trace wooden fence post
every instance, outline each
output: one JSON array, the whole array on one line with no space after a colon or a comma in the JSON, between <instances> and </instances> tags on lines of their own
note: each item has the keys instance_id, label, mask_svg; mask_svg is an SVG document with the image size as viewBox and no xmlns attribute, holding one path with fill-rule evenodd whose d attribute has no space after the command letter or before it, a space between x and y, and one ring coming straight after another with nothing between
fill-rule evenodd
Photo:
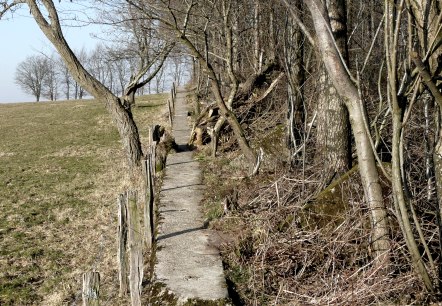
<instances>
[{"instance_id":1,"label":"wooden fence post","mask_svg":"<svg viewBox=\"0 0 442 306\"><path fill-rule=\"evenodd\" d=\"M173 111L175 110L176 94L176 89L175 82L172 83L171 93L172 101L172 105Z\"/></svg>"},{"instance_id":2,"label":"wooden fence post","mask_svg":"<svg viewBox=\"0 0 442 306\"><path fill-rule=\"evenodd\" d=\"M155 179L156 165L156 143L155 141L151 148L151 152L152 154L150 157L150 165L149 163L150 169L150 185L151 203L152 215L151 213L153 227L152 228L153 232L155 230L156 220L156 214L154 213L156 210L154 198L155 192L155 182L154 177ZM155 237L152 238L155 239Z\"/></svg>"},{"instance_id":3,"label":"wooden fence post","mask_svg":"<svg viewBox=\"0 0 442 306\"><path fill-rule=\"evenodd\" d=\"M83 287L82 294L83 302L83 306L98 306L99 304L100 277L100 276L99 272L87 272L83 274Z\"/></svg>"},{"instance_id":4,"label":"wooden fence post","mask_svg":"<svg viewBox=\"0 0 442 306\"><path fill-rule=\"evenodd\" d=\"M171 99L168 99L168 108L169 120L170 126L172 129L173 125L173 114ZM172 99L173 101L173 96Z\"/></svg>"},{"instance_id":5,"label":"wooden fence post","mask_svg":"<svg viewBox=\"0 0 442 306\"><path fill-rule=\"evenodd\" d=\"M148 148L151 158L151 162L152 166L151 169L151 173L152 177L155 177L156 171L156 146L157 142L154 138L154 135L155 125L153 126L151 126L149 130L149 148ZM154 182L152 179L152 183L154 186Z\"/></svg>"},{"instance_id":6,"label":"wooden fence post","mask_svg":"<svg viewBox=\"0 0 442 306\"><path fill-rule=\"evenodd\" d=\"M215 128L207 128L208 132L211 138L211 147L212 145L211 151L212 149L211 155L214 159L216 156L218 143L218 139L217 134L215 130Z\"/></svg>"},{"instance_id":7,"label":"wooden fence post","mask_svg":"<svg viewBox=\"0 0 442 306\"><path fill-rule=\"evenodd\" d=\"M118 247L118 251L117 255L118 265L119 281L120 285L119 296L121 297L127 294L128 288L128 275L127 246L128 235L127 212L127 194L120 194L117 201L118 209L118 235L117 239Z\"/></svg>"},{"instance_id":8,"label":"wooden fence post","mask_svg":"<svg viewBox=\"0 0 442 306\"><path fill-rule=\"evenodd\" d=\"M143 237L140 222L140 217L137 205L137 191L128 191L128 224L129 232L128 230L129 260L130 264L129 283L131 302L131 306L141 306L141 296L143 273L143 256L142 251Z\"/></svg>"},{"instance_id":9,"label":"wooden fence post","mask_svg":"<svg viewBox=\"0 0 442 306\"><path fill-rule=\"evenodd\" d=\"M151 167L151 157L149 153L146 158L143 162L143 170L145 178L145 194L144 217L144 222L146 245L150 250L155 239L154 234L155 234L154 213L154 196L153 187L152 180L153 182Z\"/></svg>"}]
</instances>

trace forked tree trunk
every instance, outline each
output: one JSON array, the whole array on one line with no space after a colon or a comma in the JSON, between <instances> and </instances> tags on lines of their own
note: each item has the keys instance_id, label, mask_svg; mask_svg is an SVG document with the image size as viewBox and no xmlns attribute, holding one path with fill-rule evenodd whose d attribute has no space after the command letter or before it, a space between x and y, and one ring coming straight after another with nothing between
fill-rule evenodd
<instances>
[{"instance_id":1,"label":"forked tree trunk","mask_svg":"<svg viewBox=\"0 0 442 306\"><path fill-rule=\"evenodd\" d=\"M130 109L123 106L119 98L114 95L111 91L95 78L84 68L70 48L63 35L55 6L51 0L42 0L41 2L44 6L48 14L48 19L45 18L36 0L25 0L30 9L30 11L41 30L54 46L65 63L69 71L73 77L80 85L97 99L104 102L105 106L117 128L125 150L128 165L131 172L134 172L141 164L142 150L137 127L133 119Z\"/></svg>"},{"instance_id":2,"label":"forked tree trunk","mask_svg":"<svg viewBox=\"0 0 442 306\"><path fill-rule=\"evenodd\" d=\"M136 91L134 90L132 90L129 94L124 96L123 99L123 100L128 102L130 106L131 105L135 105L135 95Z\"/></svg>"},{"instance_id":3,"label":"forked tree trunk","mask_svg":"<svg viewBox=\"0 0 442 306\"><path fill-rule=\"evenodd\" d=\"M402 173L401 153L402 147L401 137L403 132L403 105L406 105L401 100L407 98L399 95L398 77L397 73L398 69L398 57L397 57L399 41L399 27L403 9L404 1L402 1L397 4L393 4L386 0L385 7L386 16L384 36L387 60L388 86L389 99L392 111L392 181L393 197L396 211L404 238L409 252L414 269L421 278L425 286L429 292L434 292L434 288L429 274L419 250L418 244L414 236L414 230L410 220L409 214L410 204L405 191L405 179Z\"/></svg>"},{"instance_id":4,"label":"forked tree trunk","mask_svg":"<svg viewBox=\"0 0 442 306\"><path fill-rule=\"evenodd\" d=\"M426 43L427 38L425 34L430 33L431 42L436 29L440 26L442 18L442 13L436 18L435 14L436 12L435 3L430 0L428 1L421 1L412 4L419 26L420 49L423 54L427 54L429 46ZM442 94L434 80L438 73L439 66L437 60L441 56L442 50L439 46L439 49L434 49L426 65L423 62L420 55L416 52L412 52L411 56L413 61L417 68L423 82L434 98L439 110L439 117L442 110ZM438 202L438 218L440 249L442 251L442 227L441 223L442 217L442 140L441 119L436 120L437 124L436 129L438 133L436 136L436 142L434 148L433 158L436 181L436 187ZM418 4L423 5L430 10L426 16L422 16L418 8ZM441 287L442 265L439 263L439 290ZM428 18L434 22L425 21L425 18Z\"/></svg>"},{"instance_id":5,"label":"forked tree trunk","mask_svg":"<svg viewBox=\"0 0 442 306\"><path fill-rule=\"evenodd\" d=\"M317 47L322 57L323 62L336 90L342 98L349 113L351 125L355 139L360 174L364 190L364 195L370 211L372 231L372 248L375 254L375 266L381 268L390 263L390 251L389 230L387 216L387 212L383 200L381 188L373 150L372 150L369 137L364 122L364 113L356 85L352 81L343 61L336 48L334 40L330 33L329 22L322 3L317 0L308 0L306 3L311 14L317 38Z\"/></svg>"},{"instance_id":6,"label":"forked tree trunk","mask_svg":"<svg viewBox=\"0 0 442 306\"><path fill-rule=\"evenodd\" d=\"M141 61L141 66L137 72L137 73L132 75L129 84L124 88L122 97L123 105L130 107L131 105L135 105L135 95L138 90L142 88L147 84L159 73L163 66L165 61L172 50L175 44L171 44L164 47L161 53L156 56L153 60L149 62ZM158 62L157 66L150 74L146 76L146 75L156 62Z\"/></svg>"}]
</instances>

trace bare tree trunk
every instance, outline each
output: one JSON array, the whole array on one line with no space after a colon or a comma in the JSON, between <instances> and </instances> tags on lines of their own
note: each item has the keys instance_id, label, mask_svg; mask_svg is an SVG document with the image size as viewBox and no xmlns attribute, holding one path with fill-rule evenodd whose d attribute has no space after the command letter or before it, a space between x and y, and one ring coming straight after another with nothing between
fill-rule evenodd
<instances>
[{"instance_id":1,"label":"bare tree trunk","mask_svg":"<svg viewBox=\"0 0 442 306\"><path fill-rule=\"evenodd\" d=\"M41 1L48 13L49 17L47 20L43 15L36 0L26 0L32 14L38 25L45 35L51 42L57 50L74 78L77 82L98 100L103 101L117 128L125 150L128 164L131 172L141 165L142 151L137 127L133 119L132 114L129 108L124 108L119 98L117 97L107 88L95 78L89 74L87 70L82 65L70 48L63 35L56 9L52 1L46 0Z\"/></svg>"},{"instance_id":2,"label":"bare tree trunk","mask_svg":"<svg viewBox=\"0 0 442 306\"><path fill-rule=\"evenodd\" d=\"M439 121L438 134L436 145L435 144L433 155L434 171L436 182L436 187L438 207L438 211L436 212L437 216L438 223L439 229L439 249L442 254L442 228L441 224L442 216L442 161L442 136L440 122L440 118ZM441 290L442 270L442 265L440 262L438 274L439 278L439 290Z\"/></svg>"},{"instance_id":3,"label":"bare tree trunk","mask_svg":"<svg viewBox=\"0 0 442 306\"><path fill-rule=\"evenodd\" d=\"M335 88L342 98L348 110L352 129L355 138L360 174L364 190L365 198L370 209L372 232L372 248L375 254L375 266L381 268L390 263L390 251L389 230L387 216L387 212L383 200L381 188L373 150L370 143L370 137L364 125L365 113L362 108L363 106L359 96L358 90L349 73L337 49L329 27L328 17L325 9L321 2L317 0L308 0L306 3L311 14L317 38L317 47L322 56L323 62Z\"/></svg>"},{"instance_id":4,"label":"bare tree trunk","mask_svg":"<svg viewBox=\"0 0 442 306\"><path fill-rule=\"evenodd\" d=\"M442 53L441 48L437 49L432 42L436 42L435 34L440 30L442 18L442 13L437 14L435 3L431 0L426 1L422 0L412 4L412 9L420 30L418 34L420 45L420 51L428 57L428 61L425 65L418 52L412 52L411 57L416 66L422 81L430 92L438 106L439 112L436 120L436 142L434 148L433 155L434 169L436 180L436 187L439 211L437 211L439 223L440 242L441 244L440 249L442 249L442 226L440 221L442 218L442 139L440 115L442 108L442 95L434 80L438 73L438 69L441 69L438 60ZM427 287L431 292L432 286L426 284L430 281L424 278L424 271L421 275ZM439 288L441 285L440 279L442 274L442 266L439 264ZM425 12L422 12L418 7L425 7ZM417 268L426 268L419 266ZM421 259L417 263L421 263ZM430 19L434 22L429 22Z\"/></svg>"},{"instance_id":5,"label":"bare tree trunk","mask_svg":"<svg viewBox=\"0 0 442 306\"><path fill-rule=\"evenodd\" d=\"M232 41L232 31L228 23L229 13L228 11L230 8L225 7L224 17L224 27L226 38L226 46L228 54L228 62L229 76L233 84L228 98L227 103L223 97L220 84L219 79L209 61L196 47L178 28L174 28L180 35L179 37L185 46L186 45L193 56L198 59L201 65L207 72L211 88L218 106L222 115L231 127L241 150L247 160L250 170L253 170L257 161L257 155L253 149L251 148L243 130L236 116L231 109L231 106L238 90L238 82L235 77L233 71L233 61L232 54L233 50ZM170 25L166 20L165 23Z\"/></svg>"},{"instance_id":6,"label":"bare tree trunk","mask_svg":"<svg viewBox=\"0 0 442 306\"><path fill-rule=\"evenodd\" d=\"M143 59L141 66L136 74L132 75L129 84L125 88L122 96L123 104L130 106L135 104L135 95L138 90L143 87L147 84L149 84L149 94L150 92L150 82L162 69L163 65L174 46L174 43L164 47L162 51L150 62L145 62ZM158 61L157 67L146 77L145 76L153 66ZM143 81L140 80L144 77Z\"/></svg>"},{"instance_id":7,"label":"bare tree trunk","mask_svg":"<svg viewBox=\"0 0 442 306\"><path fill-rule=\"evenodd\" d=\"M347 110L341 98L338 94L331 81L324 67L321 67L319 74L317 121L316 146L316 150L315 161L323 166L322 180L323 184L328 185L336 178L351 168L351 161L349 137L349 118Z\"/></svg>"},{"instance_id":8,"label":"bare tree trunk","mask_svg":"<svg viewBox=\"0 0 442 306\"><path fill-rule=\"evenodd\" d=\"M259 31L260 23L260 9L259 0L255 0L254 9L254 22L253 26L254 48L253 61L255 73L258 73L260 70L260 35Z\"/></svg>"},{"instance_id":9,"label":"bare tree trunk","mask_svg":"<svg viewBox=\"0 0 442 306\"><path fill-rule=\"evenodd\" d=\"M325 185L330 184L333 179L338 175L345 173L351 166L351 160L349 130L350 123L347 110L341 98L334 87L324 67L320 67L318 106L316 152L315 161L324 165L322 178ZM328 0L327 3L331 28L336 44L344 60L348 63L347 38L346 9L344 0Z\"/></svg>"},{"instance_id":10,"label":"bare tree trunk","mask_svg":"<svg viewBox=\"0 0 442 306\"><path fill-rule=\"evenodd\" d=\"M305 83L304 52L305 46L304 42L305 38L298 26L287 16L287 30L284 42L284 69L287 76L288 84L288 105L287 128L287 146L291 152L289 159L291 163L295 162L296 156L292 156L294 151L296 151L301 144L303 138L305 117L304 106L304 81ZM303 6L301 0L297 0L295 5L300 15L300 19L303 19Z\"/></svg>"}]
</instances>

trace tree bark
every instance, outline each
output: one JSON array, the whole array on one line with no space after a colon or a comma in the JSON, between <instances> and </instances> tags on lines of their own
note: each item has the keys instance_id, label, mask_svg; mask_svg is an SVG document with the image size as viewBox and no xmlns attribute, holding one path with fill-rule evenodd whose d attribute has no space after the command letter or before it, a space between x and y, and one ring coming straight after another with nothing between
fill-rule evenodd
<instances>
[{"instance_id":1,"label":"tree bark","mask_svg":"<svg viewBox=\"0 0 442 306\"><path fill-rule=\"evenodd\" d=\"M316 162L324 165L322 179L324 184L327 185L337 176L344 173L351 168L351 159L349 129L349 116L346 108L341 98L333 85L325 68L321 65L319 74L318 109L316 143L316 154L315 158ZM346 63L348 63L347 32L345 0L328 0L327 3L331 29L338 49Z\"/></svg>"},{"instance_id":2,"label":"tree bark","mask_svg":"<svg viewBox=\"0 0 442 306\"><path fill-rule=\"evenodd\" d=\"M362 110L363 105L360 100L357 87L352 80L347 68L337 49L329 26L328 17L325 13L325 9L320 1L314 0L309 0L305 2L311 14L317 38L317 47L322 56L322 60L331 79L335 88L344 101L349 113L351 125L355 139L360 174L364 190L364 193L370 212L372 231L372 248L375 254L375 266L381 268L390 263L390 251L389 230L387 216L387 212L383 200L379 178L374 155L370 142L370 136L365 128L364 121L365 112Z\"/></svg>"},{"instance_id":3,"label":"tree bark","mask_svg":"<svg viewBox=\"0 0 442 306\"><path fill-rule=\"evenodd\" d=\"M260 5L259 0L255 0L254 5L254 12L253 33L254 43L253 64L255 72L256 73L257 73L261 70L260 63L260 52L261 54L260 45Z\"/></svg>"},{"instance_id":4,"label":"tree bark","mask_svg":"<svg viewBox=\"0 0 442 306\"><path fill-rule=\"evenodd\" d=\"M90 271L92 272L87 272L83 274L83 285L82 294L83 302L83 306L96 306L100 305L99 299L100 293L100 276L99 272L98 272Z\"/></svg>"}]
</instances>

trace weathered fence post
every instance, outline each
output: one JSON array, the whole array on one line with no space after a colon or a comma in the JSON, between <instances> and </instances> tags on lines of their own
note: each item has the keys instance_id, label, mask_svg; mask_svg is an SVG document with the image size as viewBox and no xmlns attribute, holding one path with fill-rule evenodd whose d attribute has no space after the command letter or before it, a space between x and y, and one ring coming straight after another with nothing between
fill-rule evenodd
<instances>
[{"instance_id":1,"label":"weathered fence post","mask_svg":"<svg viewBox=\"0 0 442 306\"><path fill-rule=\"evenodd\" d=\"M171 93L172 103L172 107L173 113L175 109L176 95L176 89L175 82L173 82L172 84Z\"/></svg>"},{"instance_id":2,"label":"weathered fence post","mask_svg":"<svg viewBox=\"0 0 442 306\"><path fill-rule=\"evenodd\" d=\"M90 271L92 272L87 272L83 274L83 287L82 294L83 302L83 306L98 306L99 304L100 277L100 276L99 272L94 272Z\"/></svg>"},{"instance_id":3,"label":"weathered fence post","mask_svg":"<svg viewBox=\"0 0 442 306\"><path fill-rule=\"evenodd\" d=\"M148 154L146 159L143 162L143 170L145 178L145 194L144 217L144 222L146 245L150 250L155 239L154 234L155 229L154 218L154 200L153 181L151 167L152 167L150 154Z\"/></svg>"},{"instance_id":4,"label":"weathered fence post","mask_svg":"<svg viewBox=\"0 0 442 306\"><path fill-rule=\"evenodd\" d=\"M211 139L211 144L212 148L210 149L212 150L211 155L214 159L216 156L217 149L218 143L218 136L215 130L215 128L208 128L207 130Z\"/></svg>"},{"instance_id":5,"label":"weathered fence post","mask_svg":"<svg viewBox=\"0 0 442 306\"><path fill-rule=\"evenodd\" d=\"M158 140L159 142L159 139L156 139L155 136L156 125L152 126L151 126L149 130L149 150L148 148L151 158L151 165L152 163L151 173L152 177L155 177L156 169L156 145Z\"/></svg>"},{"instance_id":6,"label":"weathered fence post","mask_svg":"<svg viewBox=\"0 0 442 306\"><path fill-rule=\"evenodd\" d=\"M156 214L154 213L156 210L154 198L155 190L155 183L156 163L156 143L155 141L151 147L150 164L149 162L150 170L150 187L152 214L151 213L152 219L152 224L155 225L156 223ZM152 231L154 231L155 227L153 225ZM153 239L155 238L154 236Z\"/></svg>"},{"instance_id":7,"label":"weathered fence post","mask_svg":"<svg viewBox=\"0 0 442 306\"><path fill-rule=\"evenodd\" d=\"M171 100L173 100L173 96L172 99L168 99L168 108L169 120L170 126L172 129L173 125L173 112Z\"/></svg>"},{"instance_id":8,"label":"weathered fence post","mask_svg":"<svg viewBox=\"0 0 442 306\"><path fill-rule=\"evenodd\" d=\"M131 306L141 306L141 294L143 274L143 261L142 246L143 242L142 233L140 222L140 217L137 205L137 191L128 191L128 227L129 229L128 234L129 256L130 267L129 278L129 284L131 300Z\"/></svg>"},{"instance_id":9,"label":"weathered fence post","mask_svg":"<svg viewBox=\"0 0 442 306\"><path fill-rule=\"evenodd\" d=\"M128 275L127 246L128 235L127 212L127 194L120 194L117 201L118 209L118 238L117 236L118 250L117 256L118 264L118 268L120 288L119 293L120 297L126 295L128 290Z\"/></svg>"}]
</instances>

